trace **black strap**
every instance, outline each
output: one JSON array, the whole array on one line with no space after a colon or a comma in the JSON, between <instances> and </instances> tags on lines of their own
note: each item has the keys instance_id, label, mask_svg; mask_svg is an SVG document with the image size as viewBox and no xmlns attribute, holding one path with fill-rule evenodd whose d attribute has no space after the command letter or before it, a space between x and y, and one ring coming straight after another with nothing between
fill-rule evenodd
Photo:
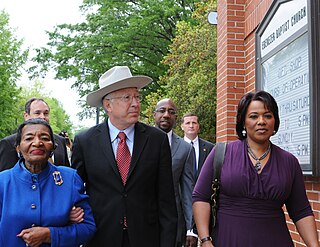
<instances>
[{"instance_id":1,"label":"black strap","mask_svg":"<svg viewBox=\"0 0 320 247\"><path fill-rule=\"evenodd\" d=\"M213 180L218 179L216 180L220 180L221 169L224 161L225 152L226 148L226 143L224 142L218 142L217 144L216 142L215 151L216 149L215 154L214 161L213 166L214 164L213 175Z\"/></svg>"},{"instance_id":2,"label":"black strap","mask_svg":"<svg viewBox=\"0 0 320 247\"><path fill-rule=\"evenodd\" d=\"M216 144L215 149L215 155L213 163L213 176L212 185L211 206L212 214L211 221L211 226L212 230L215 226L217 221L218 198L220 187L220 176L222 167L224 160L226 147L226 143L220 142Z\"/></svg>"}]
</instances>

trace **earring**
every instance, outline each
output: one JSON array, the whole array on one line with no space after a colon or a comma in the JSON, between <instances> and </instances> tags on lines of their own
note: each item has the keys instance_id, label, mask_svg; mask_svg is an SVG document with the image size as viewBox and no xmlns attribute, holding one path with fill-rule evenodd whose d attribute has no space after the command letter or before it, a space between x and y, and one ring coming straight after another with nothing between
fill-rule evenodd
<instances>
[{"instance_id":1,"label":"earring","mask_svg":"<svg viewBox=\"0 0 320 247\"><path fill-rule=\"evenodd\" d=\"M274 131L273 129L273 135L277 134L276 133L275 129Z\"/></svg>"},{"instance_id":2,"label":"earring","mask_svg":"<svg viewBox=\"0 0 320 247\"><path fill-rule=\"evenodd\" d=\"M18 154L19 159L22 159L23 157L22 153L19 151Z\"/></svg>"},{"instance_id":3,"label":"earring","mask_svg":"<svg viewBox=\"0 0 320 247\"><path fill-rule=\"evenodd\" d=\"M243 138L244 137L245 137L247 133L245 129L245 127L242 131Z\"/></svg>"},{"instance_id":4,"label":"earring","mask_svg":"<svg viewBox=\"0 0 320 247\"><path fill-rule=\"evenodd\" d=\"M53 152L52 150L49 155L50 159L52 157L54 153Z\"/></svg>"}]
</instances>

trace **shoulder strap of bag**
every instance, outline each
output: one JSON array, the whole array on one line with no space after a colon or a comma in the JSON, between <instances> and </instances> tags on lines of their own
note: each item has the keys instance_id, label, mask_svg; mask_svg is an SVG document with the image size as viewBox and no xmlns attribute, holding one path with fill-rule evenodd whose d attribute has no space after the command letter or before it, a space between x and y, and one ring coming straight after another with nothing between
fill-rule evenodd
<instances>
[{"instance_id":1,"label":"shoulder strap of bag","mask_svg":"<svg viewBox=\"0 0 320 247\"><path fill-rule=\"evenodd\" d=\"M217 142L216 145L215 150L216 148L215 155L213 165L214 165L213 174L213 180L220 180L221 169L224 161L225 152L226 148L226 143L224 142Z\"/></svg>"},{"instance_id":2,"label":"shoulder strap of bag","mask_svg":"<svg viewBox=\"0 0 320 247\"><path fill-rule=\"evenodd\" d=\"M215 149L215 155L213 163L213 176L212 185L211 206L211 212L212 210L211 216L212 214L211 220L211 224L212 230L215 226L217 221L218 199L218 197L220 186L220 178L221 170L224 160L226 147L226 143L220 142L216 144Z\"/></svg>"}]
</instances>

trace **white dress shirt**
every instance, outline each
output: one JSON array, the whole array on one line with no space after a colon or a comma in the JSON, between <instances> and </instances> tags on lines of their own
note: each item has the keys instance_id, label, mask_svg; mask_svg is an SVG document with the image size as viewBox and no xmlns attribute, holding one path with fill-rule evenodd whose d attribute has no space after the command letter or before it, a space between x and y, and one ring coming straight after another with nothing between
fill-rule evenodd
<instances>
[{"instance_id":1,"label":"white dress shirt","mask_svg":"<svg viewBox=\"0 0 320 247\"><path fill-rule=\"evenodd\" d=\"M196 165L198 171L199 154L199 144L198 135L194 140L190 140L188 137L184 136L184 140L192 145L191 142L191 141L193 142L193 146L195 151L196 161Z\"/></svg>"},{"instance_id":2,"label":"white dress shirt","mask_svg":"<svg viewBox=\"0 0 320 247\"><path fill-rule=\"evenodd\" d=\"M131 156L132 156L133 149L134 135L134 124L130 126L124 130L120 130L115 127L111 122L109 118L108 119L108 124L111 142L113 150L116 159L116 156L118 144L120 140L118 137L119 132L124 132L126 135L126 143L129 149Z\"/></svg>"},{"instance_id":3,"label":"white dress shirt","mask_svg":"<svg viewBox=\"0 0 320 247\"><path fill-rule=\"evenodd\" d=\"M169 142L170 148L171 146L172 140L172 136L173 132L171 129L167 134Z\"/></svg>"}]
</instances>

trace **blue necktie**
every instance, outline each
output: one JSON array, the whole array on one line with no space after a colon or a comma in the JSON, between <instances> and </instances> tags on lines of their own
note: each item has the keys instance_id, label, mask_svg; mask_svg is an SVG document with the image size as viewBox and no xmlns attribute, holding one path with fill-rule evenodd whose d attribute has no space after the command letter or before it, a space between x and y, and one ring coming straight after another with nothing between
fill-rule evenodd
<instances>
[{"instance_id":1,"label":"blue necktie","mask_svg":"<svg viewBox=\"0 0 320 247\"><path fill-rule=\"evenodd\" d=\"M191 141L191 143L194 155L194 174L196 178L197 175L197 168L196 155L193 141Z\"/></svg>"}]
</instances>

